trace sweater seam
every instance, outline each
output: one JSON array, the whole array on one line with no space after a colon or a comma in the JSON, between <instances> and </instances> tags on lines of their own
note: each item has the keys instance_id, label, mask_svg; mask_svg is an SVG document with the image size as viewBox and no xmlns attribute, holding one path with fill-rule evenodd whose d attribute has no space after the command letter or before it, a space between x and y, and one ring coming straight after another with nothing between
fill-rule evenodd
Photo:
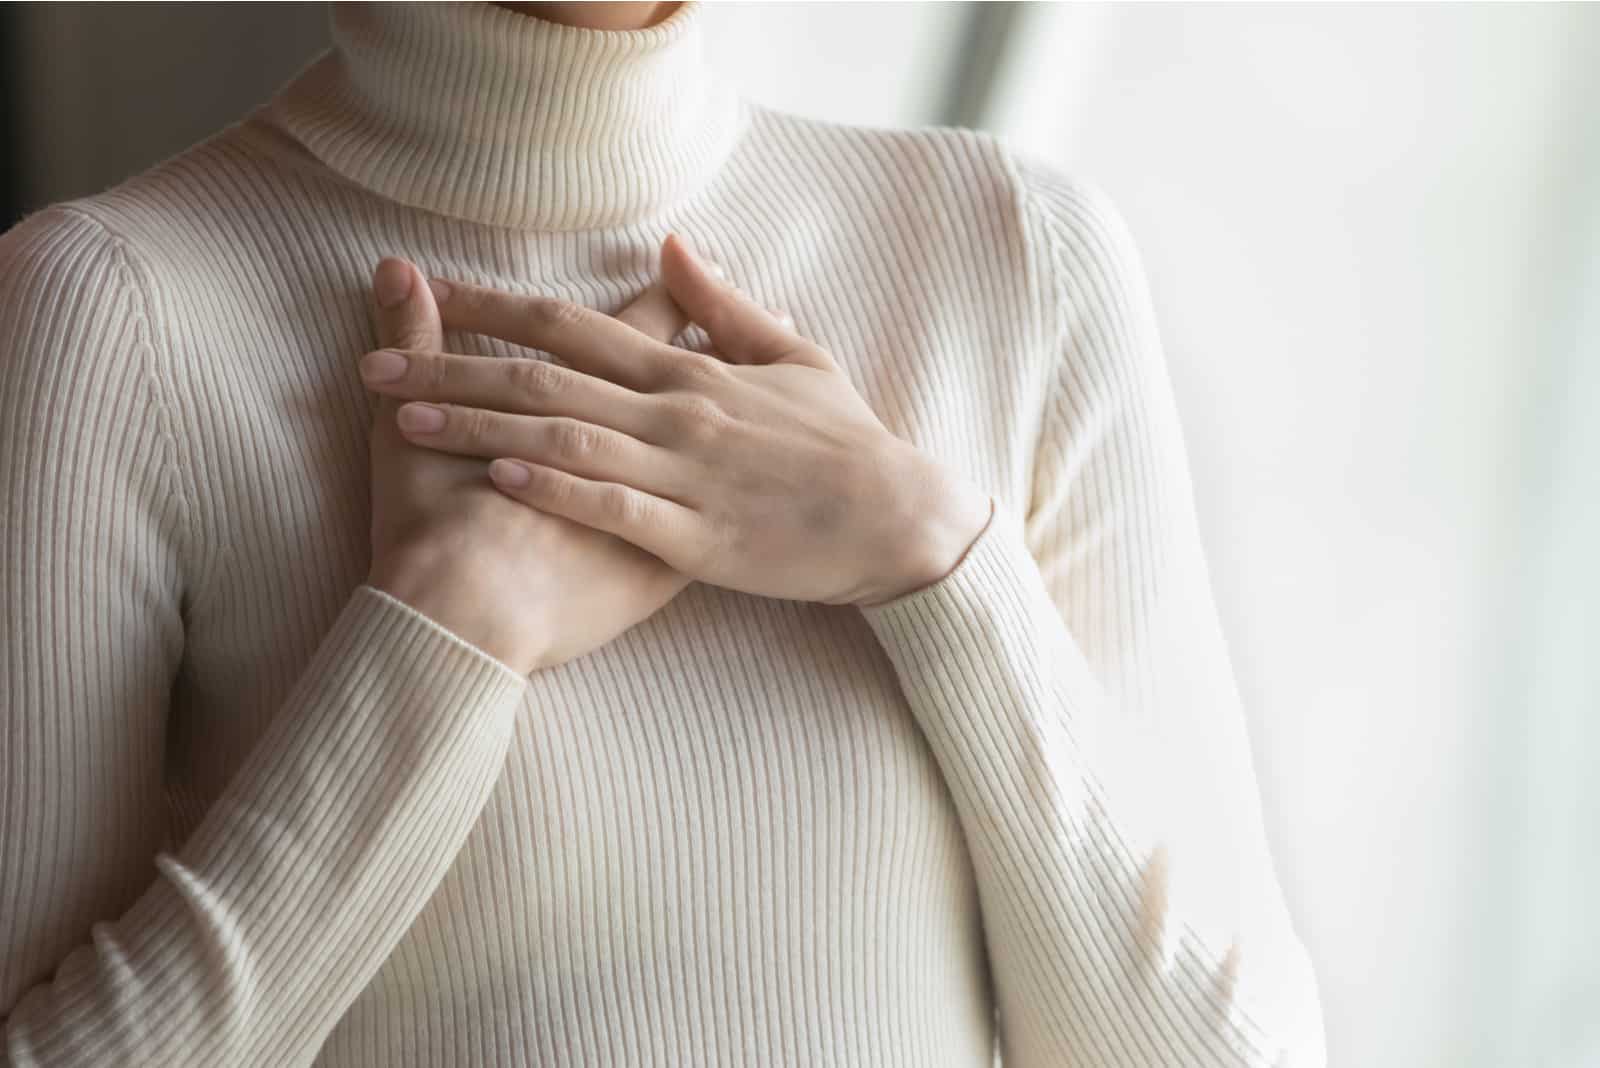
<instances>
[{"instance_id":1,"label":"sweater seam","mask_svg":"<svg viewBox=\"0 0 1600 1068\"><path fill-rule=\"evenodd\" d=\"M141 374L150 395L165 448L164 466L180 511L181 559L192 562L200 540L196 528L197 494L186 475L189 470L176 427L176 420L156 365L162 353L154 301L143 264L127 239L89 211L73 204L61 204L60 210L89 223L105 236L114 252L116 269L120 281L138 301L138 321L148 355L140 353ZM191 608L200 591L205 589L210 566L202 566L198 577L185 574L182 594Z\"/></svg>"},{"instance_id":2,"label":"sweater seam","mask_svg":"<svg viewBox=\"0 0 1600 1068\"><path fill-rule=\"evenodd\" d=\"M1024 531L1033 518L1038 499L1039 463L1049 426L1051 409L1055 402L1061 362L1066 351L1064 322L1059 303L1063 290L1059 275L1060 249L1046 213L1040 208L1036 193L1021 171L1014 151L1003 147L1001 157L1012 189L1013 201L1024 246L1023 273L1034 315L1037 343L1045 350L1039 403L1035 411L1028 459L1028 506L1022 517ZM1054 304L1047 303L1053 294L1059 301ZM1037 262L1041 252L1045 261L1042 267ZM1036 231L1042 231L1042 248Z\"/></svg>"}]
</instances>

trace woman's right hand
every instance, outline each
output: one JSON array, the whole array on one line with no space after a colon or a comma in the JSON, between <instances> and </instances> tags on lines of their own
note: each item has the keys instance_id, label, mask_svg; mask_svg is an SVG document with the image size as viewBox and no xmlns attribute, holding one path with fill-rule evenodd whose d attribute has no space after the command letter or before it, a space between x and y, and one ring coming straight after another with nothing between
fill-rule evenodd
<instances>
[{"instance_id":1,"label":"woman's right hand","mask_svg":"<svg viewBox=\"0 0 1600 1068\"><path fill-rule=\"evenodd\" d=\"M380 395L371 436L372 490L372 560L367 583L402 601L521 673L555 665L600 647L664 605L690 581L653 556L616 537L531 509L497 491L487 478L487 463L415 446L402 437L396 422L397 400ZM390 256L379 262L373 281L380 344L398 349L442 350L442 326L434 297L421 273L410 262ZM657 282L616 316L638 329L668 342L687 322ZM366 381L404 381L405 369L380 350L362 357L361 370ZM517 360L507 360L507 390L517 389Z\"/></svg>"}]
</instances>

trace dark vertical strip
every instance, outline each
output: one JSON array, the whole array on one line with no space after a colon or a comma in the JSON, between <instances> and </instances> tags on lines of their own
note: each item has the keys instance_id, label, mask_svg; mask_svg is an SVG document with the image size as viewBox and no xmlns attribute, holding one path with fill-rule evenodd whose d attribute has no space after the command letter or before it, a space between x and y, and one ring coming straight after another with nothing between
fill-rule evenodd
<instances>
[{"instance_id":1,"label":"dark vertical strip","mask_svg":"<svg viewBox=\"0 0 1600 1068\"><path fill-rule=\"evenodd\" d=\"M967 25L955 61L955 69L949 83L950 89L937 119L944 125L981 128L986 118L987 108L1001 63L1021 21L1023 4L1014 0L1004 2L967 4Z\"/></svg>"},{"instance_id":2,"label":"dark vertical strip","mask_svg":"<svg viewBox=\"0 0 1600 1068\"><path fill-rule=\"evenodd\" d=\"M23 90L19 76L21 52L21 22L15 5L0 6L0 232L10 228L21 216L23 211L22 176L21 171L23 154L20 113Z\"/></svg>"}]
</instances>

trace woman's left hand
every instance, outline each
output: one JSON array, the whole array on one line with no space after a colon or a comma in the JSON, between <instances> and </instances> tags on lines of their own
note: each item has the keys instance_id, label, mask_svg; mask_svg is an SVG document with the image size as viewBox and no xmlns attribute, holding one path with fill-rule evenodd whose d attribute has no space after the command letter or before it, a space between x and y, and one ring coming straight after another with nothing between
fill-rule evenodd
<instances>
[{"instance_id":1,"label":"woman's left hand","mask_svg":"<svg viewBox=\"0 0 1600 1068\"><path fill-rule=\"evenodd\" d=\"M568 302L435 279L443 324L556 354L568 365L410 350L401 376L368 387L409 402L397 410L400 429L411 442L443 451L492 459L489 474L501 491L531 506L621 537L696 580L759 595L836 604L878 604L937 581L954 567L990 519L990 498L884 427L829 355L707 269L678 238L669 237L662 248L662 280L688 318L706 328L718 357L659 342L619 321Z\"/></svg>"}]
</instances>

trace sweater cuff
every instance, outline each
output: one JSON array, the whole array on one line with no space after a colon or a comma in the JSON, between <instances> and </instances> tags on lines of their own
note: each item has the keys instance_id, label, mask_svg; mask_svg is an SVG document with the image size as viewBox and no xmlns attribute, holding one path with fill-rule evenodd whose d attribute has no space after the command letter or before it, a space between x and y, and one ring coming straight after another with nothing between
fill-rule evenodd
<instances>
[{"instance_id":1,"label":"sweater cuff","mask_svg":"<svg viewBox=\"0 0 1600 1068\"><path fill-rule=\"evenodd\" d=\"M1076 714L1097 707L1105 695L1091 667L1058 611L1037 563L1027 547L1020 521L998 500L989 523L954 570L937 582L890 601L860 609L894 665L911 702L927 718L936 707L950 713L952 703L971 709L1018 715L1016 710L1051 706L1082 722L1075 733L1078 746L1091 745L1092 718Z\"/></svg>"},{"instance_id":2,"label":"sweater cuff","mask_svg":"<svg viewBox=\"0 0 1600 1068\"><path fill-rule=\"evenodd\" d=\"M876 635L891 653L923 651L930 641L946 644L939 636L970 634L1016 648L1034 643L1040 635L1039 624L1048 622L1051 631L1061 626L1037 564L1027 548L1020 523L1008 508L996 500L989 522L954 569L939 581L883 603L860 608Z\"/></svg>"},{"instance_id":3,"label":"sweater cuff","mask_svg":"<svg viewBox=\"0 0 1600 1068\"><path fill-rule=\"evenodd\" d=\"M352 598L352 605L346 608L346 615L354 613L364 617L392 617L391 625L403 631L414 632L418 640L441 645L434 655L442 657L441 667L450 667L476 674L483 673L492 678L497 672L510 677L494 683L509 682L516 689L527 682L526 675L461 637L430 617L391 595L370 585L361 585Z\"/></svg>"},{"instance_id":4,"label":"sweater cuff","mask_svg":"<svg viewBox=\"0 0 1600 1068\"><path fill-rule=\"evenodd\" d=\"M311 693L334 687L354 706L377 704L440 709L499 704L526 685L526 676L395 597L367 584L356 589L325 638L320 652L298 682L296 704L311 698Z\"/></svg>"},{"instance_id":5,"label":"sweater cuff","mask_svg":"<svg viewBox=\"0 0 1600 1068\"><path fill-rule=\"evenodd\" d=\"M474 788L462 776L464 750L491 752L503 744L510 713L528 682L524 676L401 601L373 587L362 584L352 594L268 728L215 807L278 807L280 821L317 823L316 807L359 807L372 801L362 792L386 780L391 791L419 790L436 772L451 781L437 784L445 795ZM238 829L208 817L185 846L183 860L199 865L204 857L236 843ZM363 770L324 780L321 774L334 767ZM397 797L389 797L391 824L400 819ZM309 749L307 736L321 737Z\"/></svg>"}]
</instances>

